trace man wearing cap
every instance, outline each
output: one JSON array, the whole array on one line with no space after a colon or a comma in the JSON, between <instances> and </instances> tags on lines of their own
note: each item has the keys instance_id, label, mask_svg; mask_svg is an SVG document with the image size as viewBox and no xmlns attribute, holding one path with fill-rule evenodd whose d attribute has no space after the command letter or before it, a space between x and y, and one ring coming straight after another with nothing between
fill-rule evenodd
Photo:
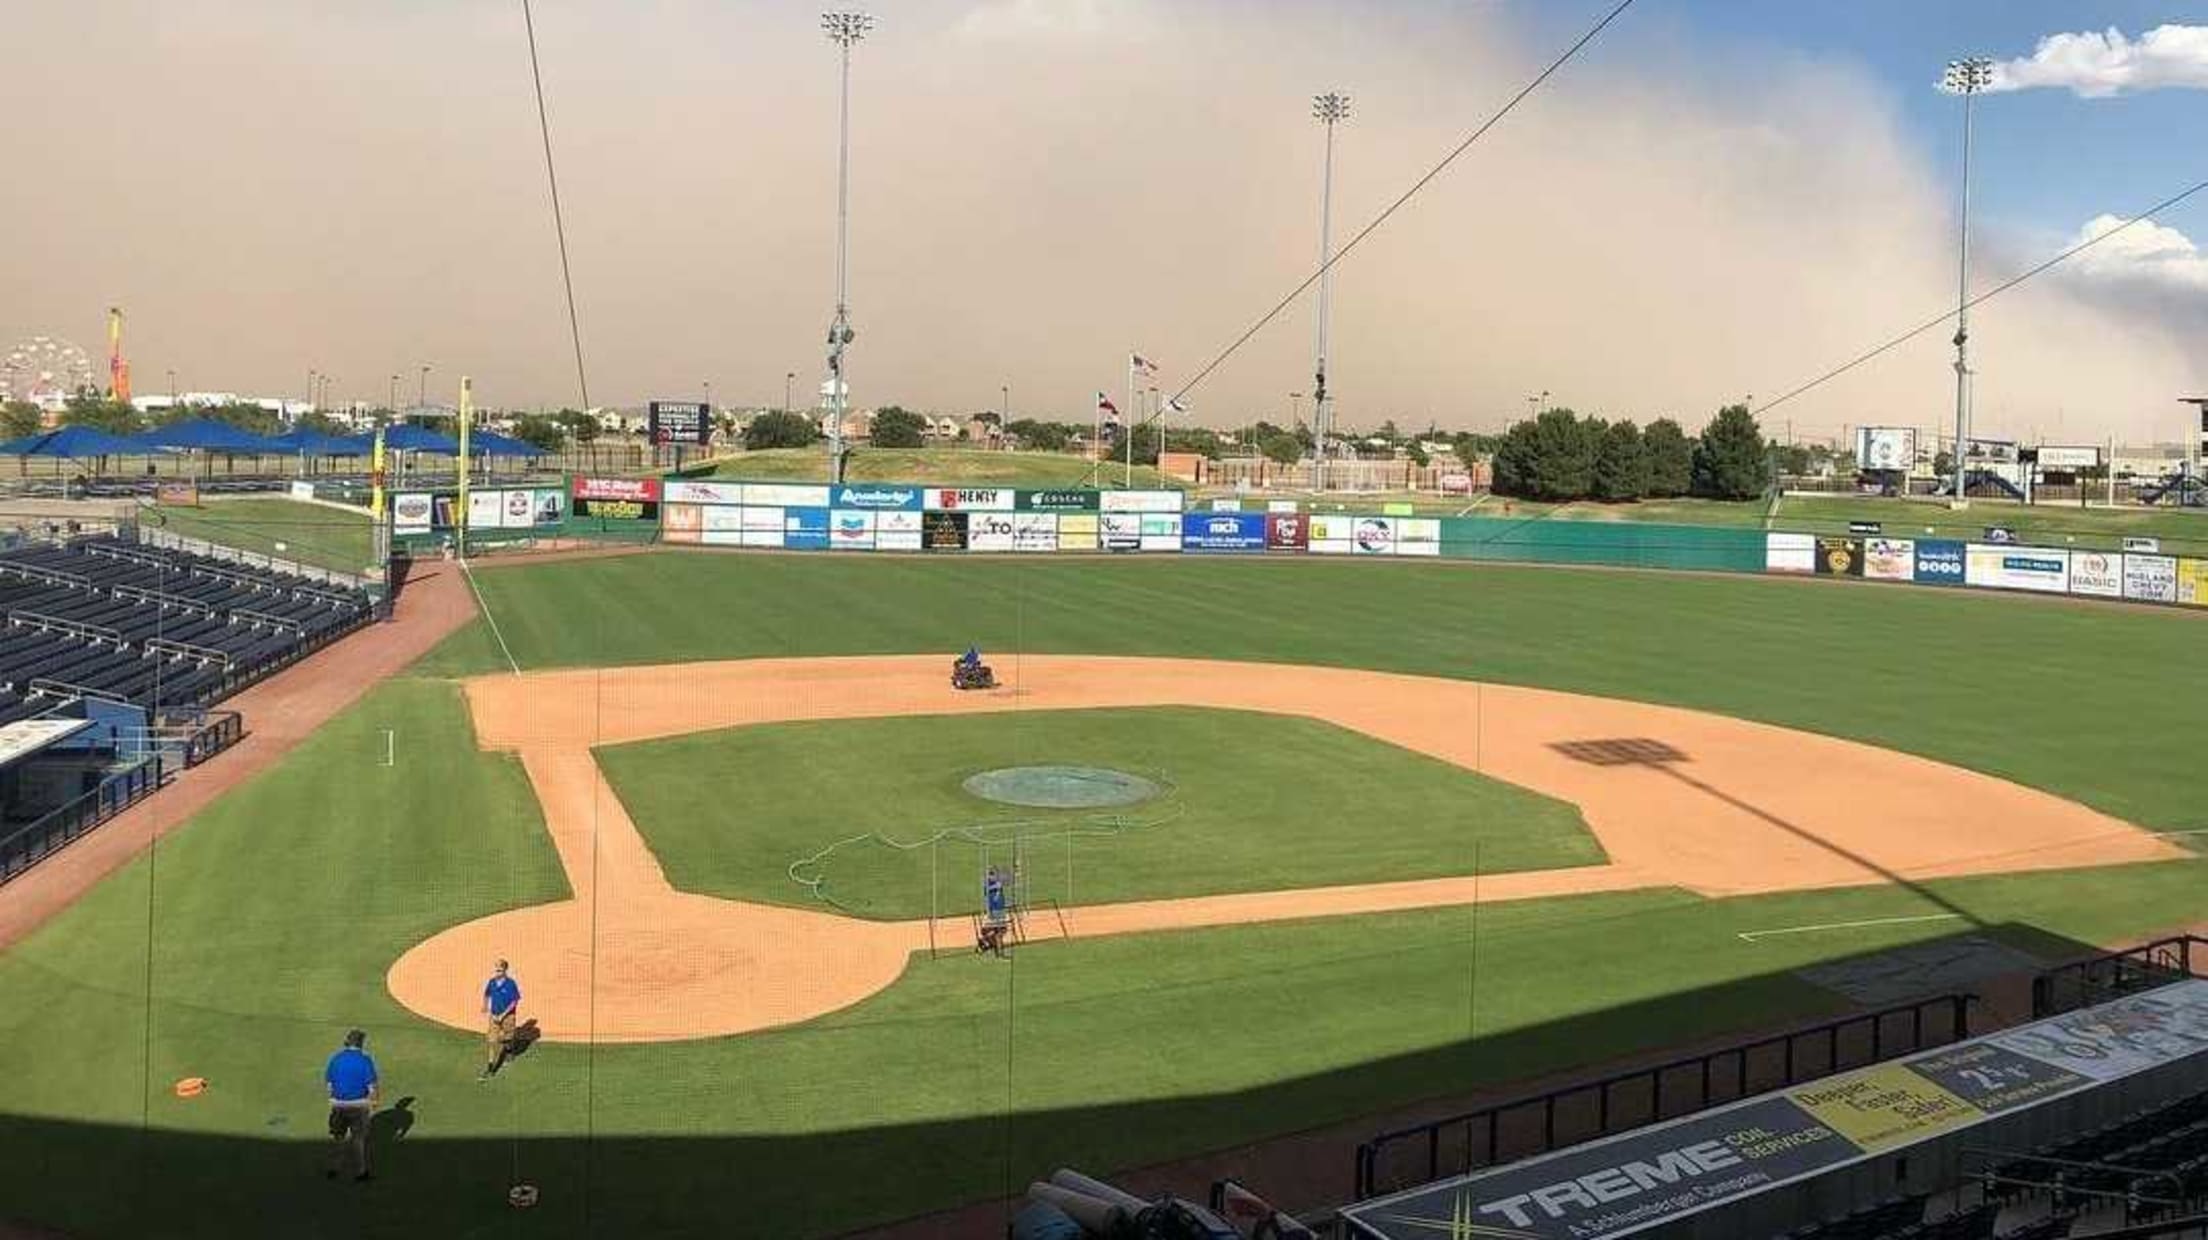
<instances>
[{"instance_id":1,"label":"man wearing cap","mask_svg":"<svg viewBox=\"0 0 2208 1240\"><path fill-rule=\"evenodd\" d=\"M343 1047L329 1058L324 1075L331 1107L330 1132L338 1144L325 1171L326 1178L335 1179L342 1166L350 1166L356 1182L370 1181L368 1142L371 1122L381 1093L375 1061L364 1051L365 1032L354 1028L345 1035Z\"/></svg>"},{"instance_id":2,"label":"man wearing cap","mask_svg":"<svg viewBox=\"0 0 2208 1240\"><path fill-rule=\"evenodd\" d=\"M510 974L507 960L495 960L492 976L484 987L484 1013L486 1020L487 1061L478 1079L487 1080L501 1068L515 1034L521 990Z\"/></svg>"}]
</instances>

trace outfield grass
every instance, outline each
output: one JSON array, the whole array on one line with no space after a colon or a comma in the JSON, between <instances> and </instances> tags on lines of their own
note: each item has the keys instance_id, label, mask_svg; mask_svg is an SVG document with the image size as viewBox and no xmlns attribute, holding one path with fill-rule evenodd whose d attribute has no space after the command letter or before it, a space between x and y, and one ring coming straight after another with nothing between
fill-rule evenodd
<instances>
[{"instance_id":1,"label":"outfield grass","mask_svg":"<svg viewBox=\"0 0 2208 1240\"><path fill-rule=\"evenodd\" d=\"M976 911L982 867L1024 859L1030 900L1073 904L1287 889L1465 874L1598 864L1605 856L1575 807L1316 720L1198 708L1157 708L763 725L600 749L599 762L676 887L689 891L816 908L822 898L855 915L896 920ZM1169 789L1152 802L1110 812L1025 810L978 799L960 786L966 776L998 767L1033 764L1097 765L1145 776ZM820 882L818 890L798 884L789 866L837 846L801 876Z\"/></svg>"},{"instance_id":2,"label":"outfield grass","mask_svg":"<svg viewBox=\"0 0 2208 1240\"><path fill-rule=\"evenodd\" d=\"M1342 666L1526 684L1704 709L1894 747L2045 788L2138 823L2167 829L2208 826L2196 783L2201 656L2208 634L2200 614L1820 581L1433 564L1159 558L1150 560L846 559L827 556L657 555L486 571L477 580L522 667L589 666L748 657L957 651L976 641L1002 665L1011 651L1203 657ZM483 634L465 631L426 664L445 674L506 668Z\"/></svg>"},{"instance_id":3,"label":"outfield grass","mask_svg":"<svg viewBox=\"0 0 2208 1240\"><path fill-rule=\"evenodd\" d=\"M953 486L1053 488L1082 486L1121 487L1128 474L1119 464L1107 464L1100 470L1087 458L1061 453L990 451L950 448L890 449L860 447L847 460L846 481L854 483L899 482ZM827 456L823 448L754 450L718 459L714 476L753 481L828 482ZM1185 484L1165 478L1150 466L1135 466L1131 485L1137 488L1182 489Z\"/></svg>"},{"instance_id":4,"label":"outfield grass","mask_svg":"<svg viewBox=\"0 0 2208 1240\"><path fill-rule=\"evenodd\" d=\"M1937 922L1742 942L1738 931L1926 913L1927 897L1892 887L1710 902L1666 890L1425 912L1032 945L1011 964L963 954L914 964L895 986L859 1006L787 1031L659 1046L538 1046L488 1086L471 1081L481 1042L405 1014L381 989L386 964L433 929L492 910L557 897L561 882L514 762L475 750L451 685L400 681L375 690L276 769L215 807L0 960L0 1197L5 1213L88 1236L507 1237L524 1217L530 1235L817 1235L998 1194L1060 1164L1109 1171L1704 1036L1833 1010L1838 1000L1788 972L1810 962L1948 934ZM2199 917L2201 863L1933 883L1926 890L2001 936L2045 951L2049 934L2103 942ZM318 1067L346 1026L367 1027L391 1099L410 1098L404 1139L384 1119L379 1183L366 1192L322 1183ZM513 1177L541 1185L544 1204L521 1217L503 1199ZM211 1081L199 1099L173 1098L169 1083L188 1074ZM398 765L381 768L384 729L396 733Z\"/></svg>"},{"instance_id":5,"label":"outfield grass","mask_svg":"<svg viewBox=\"0 0 2208 1240\"><path fill-rule=\"evenodd\" d=\"M2155 537L2170 554L2208 555L2208 511L2161 508L2082 508L2050 504L2031 505L1974 499L1966 510L1952 511L1942 503L1881 497L1785 497L1770 528L1813 533L1845 533L1850 521L1880 521L1885 534L1899 538L1932 537L1982 541L1987 526L2008 526L2025 542L2049 546L2107 550L2120 549L2124 537Z\"/></svg>"},{"instance_id":6,"label":"outfield grass","mask_svg":"<svg viewBox=\"0 0 2208 1240\"><path fill-rule=\"evenodd\" d=\"M372 524L366 512L351 513L337 508L274 497L251 497L210 501L198 507L166 506L158 509L162 529L241 550L358 575L373 560Z\"/></svg>"}]
</instances>

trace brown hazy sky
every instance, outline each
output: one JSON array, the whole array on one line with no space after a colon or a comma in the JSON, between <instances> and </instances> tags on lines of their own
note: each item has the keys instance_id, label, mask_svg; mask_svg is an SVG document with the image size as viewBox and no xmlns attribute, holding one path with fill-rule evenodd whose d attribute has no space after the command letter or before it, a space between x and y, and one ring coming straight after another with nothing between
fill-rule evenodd
<instances>
[{"instance_id":1,"label":"brown hazy sky","mask_svg":"<svg viewBox=\"0 0 2208 1240\"><path fill-rule=\"evenodd\" d=\"M311 366L337 375L340 397L381 401L394 371L410 394L419 361L445 396L463 371L494 406L577 401L518 0L25 0L6 22L15 54L0 91L13 136L0 259L0 341L48 331L99 349L105 305L126 306L139 390L192 389L298 393ZM1525 79L1535 61L1507 3L1367 5L1289 0L885 0L854 75L853 397L954 411L993 407L1009 382L1015 411L1086 419L1096 389L1118 390L1130 345L1157 359L1176 384L1309 272L1315 259L1320 132L1306 113L1311 92L1340 87L1357 100L1338 155L1338 236L1368 220ZM1747 392L1766 399L1953 301L1951 206L1877 85L1848 65L1787 56L1758 67L1707 62L1689 40L1657 41L1666 54L1594 60L1566 71L1343 264L1337 283L1335 377L1343 422L1493 426L1524 412L1527 392L1614 416L1700 418ZM541 0L536 11L594 402L713 393L728 403L779 403L786 370L813 386L833 291L834 59L811 4ZM2171 397L2208 373L2154 306L2048 279L1976 315L1980 429L2070 436L2174 434ZM1773 414L1821 435L1870 420L1940 426L1953 399L1945 330ZM1309 381L1313 305L1305 298L1191 396L1200 421L1279 415ZM1985 283L2024 263L1990 239Z\"/></svg>"}]
</instances>

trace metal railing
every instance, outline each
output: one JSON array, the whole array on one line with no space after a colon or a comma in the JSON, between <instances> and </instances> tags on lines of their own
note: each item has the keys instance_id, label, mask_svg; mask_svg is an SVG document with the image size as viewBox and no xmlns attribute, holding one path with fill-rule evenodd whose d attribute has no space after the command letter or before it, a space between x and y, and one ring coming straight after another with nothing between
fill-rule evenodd
<instances>
[{"instance_id":1,"label":"metal railing","mask_svg":"<svg viewBox=\"0 0 2208 1240\"><path fill-rule=\"evenodd\" d=\"M247 621L254 624L284 629L303 634L307 627L299 621L249 608L233 608L230 612L231 619Z\"/></svg>"},{"instance_id":2,"label":"metal railing","mask_svg":"<svg viewBox=\"0 0 2208 1240\"><path fill-rule=\"evenodd\" d=\"M144 649L150 653L165 653L198 660L204 664L215 664L227 671L232 663L232 657L226 652L212 648L164 638L151 638L143 643Z\"/></svg>"},{"instance_id":3,"label":"metal railing","mask_svg":"<svg viewBox=\"0 0 2208 1240\"><path fill-rule=\"evenodd\" d=\"M2040 972L2032 982L2032 1005L2034 1019L2057 1015L2196 976L2196 965L2208 971L2208 938L2186 933L2060 965Z\"/></svg>"},{"instance_id":4,"label":"metal railing","mask_svg":"<svg viewBox=\"0 0 2208 1240\"><path fill-rule=\"evenodd\" d=\"M1967 1038L1974 995L1957 992L1846 1017L1572 1085L1376 1135L1356 1148L1355 1200L1521 1159L1693 1113L1760 1093ZM1382 1176L1383 1161L1409 1147L1410 1174ZM1580 1115L1579 1123L1559 1124L1560 1109ZM1843 1053L1843 1043L1865 1048L1853 1056Z\"/></svg>"},{"instance_id":5,"label":"metal railing","mask_svg":"<svg viewBox=\"0 0 2208 1240\"><path fill-rule=\"evenodd\" d=\"M109 691L94 689L44 677L34 677L25 687L27 695L63 698L88 698L115 704L131 704L129 698Z\"/></svg>"},{"instance_id":6,"label":"metal railing","mask_svg":"<svg viewBox=\"0 0 2208 1240\"><path fill-rule=\"evenodd\" d=\"M182 596L143 587L124 585L108 586L108 592L115 598L138 602L152 603L162 607L210 617L218 614L217 609L210 605Z\"/></svg>"},{"instance_id":7,"label":"metal railing","mask_svg":"<svg viewBox=\"0 0 2208 1240\"><path fill-rule=\"evenodd\" d=\"M139 525L136 529L136 538L141 544L290 575L347 589L357 589L366 586L366 579L357 575L283 559L184 536L164 529Z\"/></svg>"},{"instance_id":8,"label":"metal railing","mask_svg":"<svg viewBox=\"0 0 2208 1240\"><path fill-rule=\"evenodd\" d=\"M94 584L89 577L63 570L58 570L11 560L0 560L0 572L40 583L84 589L91 588Z\"/></svg>"},{"instance_id":9,"label":"metal railing","mask_svg":"<svg viewBox=\"0 0 2208 1240\"><path fill-rule=\"evenodd\" d=\"M98 787L31 822L0 835L0 884L13 879L69 842L75 840L140 801L167 782L169 777L163 761L156 755L107 778Z\"/></svg>"},{"instance_id":10,"label":"metal railing","mask_svg":"<svg viewBox=\"0 0 2208 1240\"><path fill-rule=\"evenodd\" d=\"M123 644L123 636L118 630L61 617L30 611L19 610L7 612L8 624L25 626L108 643L119 646Z\"/></svg>"}]
</instances>

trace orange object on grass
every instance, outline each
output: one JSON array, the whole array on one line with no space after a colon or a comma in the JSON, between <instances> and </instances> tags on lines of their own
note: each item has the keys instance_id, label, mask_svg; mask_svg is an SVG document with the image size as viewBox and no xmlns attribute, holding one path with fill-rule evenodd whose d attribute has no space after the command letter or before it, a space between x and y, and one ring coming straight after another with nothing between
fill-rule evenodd
<instances>
[{"instance_id":1,"label":"orange object on grass","mask_svg":"<svg viewBox=\"0 0 2208 1240\"><path fill-rule=\"evenodd\" d=\"M199 1096L206 1091L208 1084L206 1078L188 1077L177 1081L174 1086L174 1094L180 1098L190 1098Z\"/></svg>"}]
</instances>

